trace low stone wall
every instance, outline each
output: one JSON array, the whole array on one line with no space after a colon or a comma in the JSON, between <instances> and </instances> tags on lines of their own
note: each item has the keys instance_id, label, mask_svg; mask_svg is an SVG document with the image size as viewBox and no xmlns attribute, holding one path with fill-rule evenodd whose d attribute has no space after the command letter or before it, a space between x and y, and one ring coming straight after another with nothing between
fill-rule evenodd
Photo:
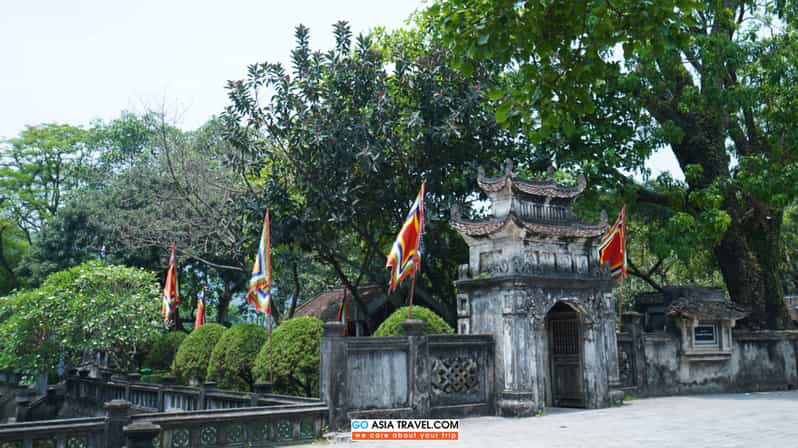
<instances>
[{"instance_id":1,"label":"low stone wall","mask_svg":"<svg viewBox=\"0 0 798 448\"><path fill-rule=\"evenodd\" d=\"M325 325L325 334L321 342L321 399L329 405L329 420L333 429L347 429L351 418L403 418L448 417L471 415L490 415L494 413L494 342L491 335L441 335L427 336L422 334L423 326L406 326L407 337L373 337L353 338L341 337L341 324L331 321Z\"/></svg>"},{"instance_id":2,"label":"low stone wall","mask_svg":"<svg viewBox=\"0 0 798 448\"><path fill-rule=\"evenodd\" d=\"M625 322L624 331L619 334L619 362L623 386L632 393L642 396L659 396L710 393L782 390L798 387L798 331L732 331L731 352L718 355L710 353L705 356L693 353L685 354L682 349L683 343L678 335L664 331L645 334L629 322Z\"/></svg>"}]
</instances>

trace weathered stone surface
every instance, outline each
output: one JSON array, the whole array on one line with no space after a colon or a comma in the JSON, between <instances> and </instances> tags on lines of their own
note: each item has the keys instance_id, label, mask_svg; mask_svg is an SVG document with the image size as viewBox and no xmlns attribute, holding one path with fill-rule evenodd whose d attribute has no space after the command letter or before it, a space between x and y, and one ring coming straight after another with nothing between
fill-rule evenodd
<instances>
[{"instance_id":1,"label":"weathered stone surface","mask_svg":"<svg viewBox=\"0 0 798 448\"><path fill-rule=\"evenodd\" d=\"M535 414L554 401L552 387L565 388L564 370L553 367L552 330L548 320L556 304L564 303L578 315L578 347L570 362L579 364L570 370L567 382L575 392L570 401L592 409L610 405L610 385L619 383L612 284L607 268L599 265L597 253L598 238L607 228L606 218L596 226L576 222L571 201L585 186L564 187L550 180L530 181L514 177L510 163L507 171L500 177L490 178L480 175L480 185L492 201L492 216L481 222L464 221L457 213L453 213L453 226L461 233L469 247L469 264L461 266L456 284L458 291L458 332L473 334L489 334L495 336L495 387L498 392L497 411L500 415L522 416Z\"/></svg>"}]
</instances>

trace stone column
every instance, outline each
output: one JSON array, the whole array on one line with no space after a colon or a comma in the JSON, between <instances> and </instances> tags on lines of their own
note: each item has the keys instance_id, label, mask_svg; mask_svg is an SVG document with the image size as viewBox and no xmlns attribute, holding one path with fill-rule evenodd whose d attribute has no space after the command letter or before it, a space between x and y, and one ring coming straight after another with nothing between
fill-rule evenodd
<instances>
[{"instance_id":1,"label":"stone column","mask_svg":"<svg viewBox=\"0 0 798 448\"><path fill-rule=\"evenodd\" d=\"M105 447L123 446L125 442L124 427L130 423L130 416L129 412L131 404L125 400L112 400L104 405L107 417L105 427Z\"/></svg>"},{"instance_id":2,"label":"stone column","mask_svg":"<svg viewBox=\"0 0 798 448\"><path fill-rule=\"evenodd\" d=\"M138 421L124 427L124 433L127 440L126 448L151 448L154 446L160 446L160 444L154 445L152 440L160 435L161 427L150 422L146 421Z\"/></svg>"},{"instance_id":3,"label":"stone column","mask_svg":"<svg viewBox=\"0 0 798 448\"><path fill-rule=\"evenodd\" d=\"M206 399L208 391L216 388L217 383L213 381L205 381L200 387L198 398L197 407L198 410L204 410L208 409L207 404L207 399Z\"/></svg>"},{"instance_id":4,"label":"stone column","mask_svg":"<svg viewBox=\"0 0 798 448\"><path fill-rule=\"evenodd\" d=\"M408 339L409 348L408 361L410 368L408 385L410 406L414 411L414 418L428 418L430 414L430 400L431 388L428 343L428 339L424 332L425 322L417 319L406 319L401 325Z\"/></svg>"},{"instance_id":5,"label":"stone column","mask_svg":"<svg viewBox=\"0 0 798 448\"><path fill-rule=\"evenodd\" d=\"M633 349L632 364L634 372L634 385L639 389L646 389L646 370L645 347L643 339L642 314L635 312L624 312L621 317L622 321L622 327L624 331L631 335L633 343Z\"/></svg>"},{"instance_id":6,"label":"stone column","mask_svg":"<svg viewBox=\"0 0 798 448\"><path fill-rule=\"evenodd\" d=\"M27 421L30 408L30 405L32 398L28 391L25 391L15 397L15 422L23 422Z\"/></svg>"},{"instance_id":7,"label":"stone column","mask_svg":"<svg viewBox=\"0 0 798 448\"><path fill-rule=\"evenodd\" d=\"M343 336L344 323L333 321L324 324L324 330L320 345L320 399L327 404L329 409L328 422L333 430L345 429L349 424L344 406L346 401L346 342Z\"/></svg>"},{"instance_id":8,"label":"stone column","mask_svg":"<svg viewBox=\"0 0 798 448\"><path fill-rule=\"evenodd\" d=\"M526 314L517 313L505 314L504 319L503 331L500 335L502 351L504 386L498 397L497 410L500 416L532 416L542 405L535 400L539 388L537 383L544 380L537 372L537 343L530 328L532 323L530 319Z\"/></svg>"}]
</instances>

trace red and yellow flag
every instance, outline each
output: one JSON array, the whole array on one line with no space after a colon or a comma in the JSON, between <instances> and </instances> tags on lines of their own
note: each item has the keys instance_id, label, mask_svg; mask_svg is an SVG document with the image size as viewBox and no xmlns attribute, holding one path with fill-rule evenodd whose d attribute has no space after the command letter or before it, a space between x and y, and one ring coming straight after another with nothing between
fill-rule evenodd
<instances>
[{"instance_id":1,"label":"red and yellow flag","mask_svg":"<svg viewBox=\"0 0 798 448\"><path fill-rule=\"evenodd\" d=\"M421 236L423 232L424 218L424 202L425 184L422 183L420 190L392 247L387 259L386 267L391 267L389 286L389 292L395 290L405 278L414 273L420 268L421 260Z\"/></svg>"},{"instance_id":2,"label":"red and yellow flag","mask_svg":"<svg viewBox=\"0 0 798 448\"><path fill-rule=\"evenodd\" d=\"M249 283L247 298L248 302L254 305L257 311L263 312L267 315L271 316L271 272L269 222L269 212L268 208L265 214L261 238L257 255L254 263L252 272Z\"/></svg>"},{"instance_id":3,"label":"red and yellow flag","mask_svg":"<svg viewBox=\"0 0 798 448\"><path fill-rule=\"evenodd\" d=\"M613 279L617 280L627 277L627 272L625 246L626 215L624 206L621 211L618 218L599 243L599 264L609 263L611 272Z\"/></svg>"},{"instance_id":4,"label":"red and yellow flag","mask_svg":"<svg viewBox=\"0 0 798 448\"><path fill-rule=\"evenodd\" d=\"M165 321L169 321L169 317L179 303L176 258L176 243L173 242L169 261L169 265L163 289L162 300L162 314Z\"/></svg>"},{"instance_id":5,"label":"red and yellow flag","mask_svg":"<svg viewBox=\"0 0 798 448\"><path fill-rule=\"evenodd\" d=\"M197 306L197 313L195 319L194 329L201 327L205 322L205 285L206 284L202 283L200 292L198 297Z\"/></svg>"}]
</instances>

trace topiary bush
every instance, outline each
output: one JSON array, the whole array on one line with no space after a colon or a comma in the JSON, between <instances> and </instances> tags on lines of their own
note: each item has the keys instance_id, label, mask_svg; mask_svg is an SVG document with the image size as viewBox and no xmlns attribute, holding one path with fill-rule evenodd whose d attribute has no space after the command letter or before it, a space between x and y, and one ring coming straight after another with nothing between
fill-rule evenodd
<instances>
[{"instance_id":1,"label":"topiary bush","mask_svg":"<svg viewBox=\"0 0 798 448\"><path fill-rule=\"evenodd\" d=\"M438 315L428 308L415 305L412 309L412 318L422 320L426 322L424 329L424 334L450 334L454 333L453 328L449 325ZM382 322L375 332L373 336L397 336L404 335L404 330L400 324L407 319L409 307L405 306L398 309Z\"/></svg>"},{"instance_id":2,"label":"topiary bush","mask_svg":"<svg viewBox=\"0 0 798 448\"><path fill-rule=\"evenodd\" d=\"M172 331L163 333L151 340L146 350L146 356L144 357L143 366L155 370L170 370L175 357L175 345L179 349L187 334L179 331L177 332Z\"/></svg>"},{"instance_id":3,"label":"topiary bush","mask_svg":"<svg viewBox=\"0 0 798 448\"><path fill-rule=\"evenodd\" d=\"M192 331L185 339L180 346L178 350L174 365L174 373L177 377L179 382L183 384L187 384L193 381L201 384L206 378L208 369L209 361L212 351L226 329L223 325L215 323L208 323Z\"/></svg>"},{"instance_id":4,"label":"topiary bush","mask_svg":"<svg viewBox=\"0 0 798 448\"><path fill-rule=\"evenodd\" d=\"M318 396L319 388L320 342L323 331L323 323L320 319L313 317L296 317L283 322L274 331L272 337L272 352L273 374L275 382L275 392L295 395ZM269 381L269 349L268 344L264 344L256 360L253 370L253 375L256 381Z\"/></svg>"},{"instance_id":5,"label":"topiary bush","mask_svg":"<svg viewBox=\"0 0 798 448\"><path fill-rule=\"evenodd\" d=\"M224 331L212 351L207 370L207 380L216 381L219 388L231 390L246 391L251 390L253 382L252 369L256 358L267 337L267 330L255 324L237 324Z\"/></svg>"}]
</instances>

